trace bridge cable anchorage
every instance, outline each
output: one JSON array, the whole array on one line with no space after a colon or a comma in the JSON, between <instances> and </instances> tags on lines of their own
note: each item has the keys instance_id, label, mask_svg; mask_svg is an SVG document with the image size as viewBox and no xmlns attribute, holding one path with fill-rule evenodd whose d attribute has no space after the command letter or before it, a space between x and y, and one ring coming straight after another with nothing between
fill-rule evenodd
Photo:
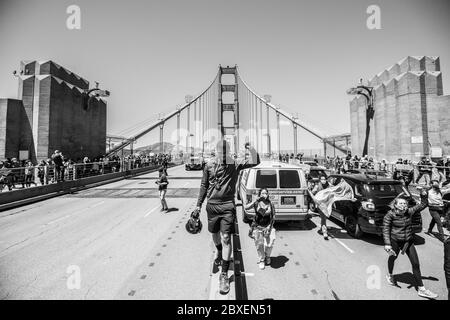
<instances>
[{"instance_id":1,"label":"bridge cable anchorage","mask_svg":"<svg viewBox=\"0 0 450 320\"><path fill-rule=\"evenodd\" d=\"M294 123L303 129L319 139L325 143L330 145L342 152L346 153L348 150L340 146L333 143L329 140L327 138L324 134L317 131L317 130L313 129L308 125L298 119L294 119L290 114L279 107L279 106L275 105L258 94L252 89L248 86L246 82L242 78L238 69L236 66L236 74L239 79L249 92L265 103L267 106L288 120Z\"/></svg>"}]
</instances>

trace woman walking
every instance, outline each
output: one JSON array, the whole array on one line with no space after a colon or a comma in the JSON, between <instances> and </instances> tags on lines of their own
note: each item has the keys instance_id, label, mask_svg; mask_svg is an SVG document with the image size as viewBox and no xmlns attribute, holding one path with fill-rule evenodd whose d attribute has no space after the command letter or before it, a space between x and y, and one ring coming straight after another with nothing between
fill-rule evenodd
<instances>
[{"instance_id":1,"label":"woman walking","mask_svg":"<svg viewBox=\"0 0 450 320\"><path fill-rule=\"evenodd\" d=\"M444 204L440 187L440 183L436 180L431 180L431 189L428 190L428 195L429 211L432 218L428 229L427 234L431 234L434 227L436 225L440 235L441 241L444 241L444 234L443 225L441 219L444 215Z\"/></svg>"},{"instance_id":2,"label":"woman walking","mask_svg":"<svg viewBox=\"0 0 450 320\"><path fill-rule=\"evenodd\" d=\"M161 207L162 205L161 211L168 211L168 208L167 203L165 198L167 191L168 180L163 168L159 168L159 179L154 183L158 184L159 194L159 195L161 202Z\"/></svg>"},{"instance_id":3,"label":"woman walking","mask_svg":"<svg viewBox=\"0 0 450 320\"><path fill-rule=\"evenodd\" d=\"M428 206L428 199L427 192L421 191L421 202L412 208L408 208L408 203L406 199L400 197L395 199L394 204L394 208L385 215L383 223L383 235L385 246L385 251L389 254L388 263L388 272L386 279L390 285L396 286L393 274L394 264L400 252L406 253L411 263L414 277L418 286L418 295L422 297L434 299L437 298L437 295L424 287L421 274L419 260L414 243L412 224L412 217L420 212Z\"/></svg>"},{"instance_id":4,"label":"woman walking","mask_svg":"<svg viewBox=\"0 0 450 320\"><path fill-rule=\"evenodd\" d=\"M273 227L275 215L274 207L269 198L269 194L267 188L259 189L258 197L256 200L248 204L245 208L247 210L254 208L255 214L251 227L252 233L257 251L259 267L262 271L265 267L265 265L270 265L271 261L270 257L275 239L275 230Z\"/></svg>"},{"instance_id":5,"label":"woman walking","mask_svg":"<svg viewBox=\"0 0 450 320\"><path fill-rule=\"evenodd\" d=\"M311 192L314 196L315 195L320 191L326 189L330 187L330 185L328 182L326 177L322 175L320 178L319 183L315 186ZM316 207L321 219L321 229L324 240L328 240L328 229L326 223L327 219L326 215L316 206Z\"/></svg>"}]
</instances>

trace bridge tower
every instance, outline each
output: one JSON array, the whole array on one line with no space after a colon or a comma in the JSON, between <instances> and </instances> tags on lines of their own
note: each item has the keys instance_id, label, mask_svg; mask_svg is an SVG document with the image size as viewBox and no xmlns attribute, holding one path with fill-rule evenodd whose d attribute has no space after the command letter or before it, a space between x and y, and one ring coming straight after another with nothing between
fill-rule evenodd
<instances>
[{"instance_id":1,"label":"bridge tower","mask_svg":"<svg viewBox=\"0 0 450 320\"><path fill-rule=\"evenodd\" d=\"M237 70L236 66L232 67L225 67L219 66L219 81L218 85L219 89L218 96L218 129L221 134L222 138L226 140L230 143L230 147L232 152L237 152L239 148L239 106L238 97L239 99L238 87ZM223 103L223 96L222 98L224 92L232 92L234 95L234 103ZM233 122L232 126L227 125L229 124L224 124L224 112L233 112ZM234 75L234 84L222 84L222 75L229 74Z\"/></svg>"}]
</instances>

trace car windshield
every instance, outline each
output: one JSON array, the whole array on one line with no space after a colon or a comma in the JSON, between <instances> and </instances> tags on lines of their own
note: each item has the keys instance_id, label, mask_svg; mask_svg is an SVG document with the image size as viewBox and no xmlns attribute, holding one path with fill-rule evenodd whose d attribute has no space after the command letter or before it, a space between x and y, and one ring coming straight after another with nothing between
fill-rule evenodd
<instances>
[{"instance_id":1,"label":"car windshield","mask_svg":"<svg viewBox=\"0 0 450 320\"><path fill-rule=\"evenodd\" d=\"M280 188L300 188L300 181L299 177L298 172L297 170L281 170L279 171L280 179Z\"/></svg>"},{"instance_id":2,"label":"car windshield","mask_svg":"<svg viewBox=\"0 0 450 320\"><path fill-rule=\"evenodd\" d=\"M398 184L371 184L369 185L365 185L365 189L371 196L380 197L396 197L401 193L403 193L408 196L410 195L409 193L402 185Z\"/></svg>"},{"instance_id":3,"label":"car windshield","mask_svg":"<svg viewBox=\"0 0 450 320\"><path fill-rule=\"evenodd\" d=\"M325 176L326 178L326 174L324 170L310 170L309 176L312 178L319 178L321 176Z\"/></svg>"},{"instance_id":4,"label":"car windshield","mask_svg":"<svg viewBox=\"0 0 450 320\"><path fill-rule=\"evenodd\" d=\"M277 175L276 170L258 170L256 176L256 188L277 188Z\"/></svg>"}]
</instances>

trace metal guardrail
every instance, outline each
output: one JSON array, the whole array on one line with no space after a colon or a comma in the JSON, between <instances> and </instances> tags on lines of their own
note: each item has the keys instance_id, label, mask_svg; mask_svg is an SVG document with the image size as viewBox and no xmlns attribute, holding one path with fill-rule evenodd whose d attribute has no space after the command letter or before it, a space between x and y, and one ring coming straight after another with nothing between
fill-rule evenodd
<instances>
[{"instance_id":1,"label":"metal guardrail","mask_svg":"<svg viewBox=\"0 0 450 320\"><path fill-rule=\"evenodd\" d=\"M70 164L60 167L53 165L41 165L26 167L4 168L0 169L0 192L6 191L19 190L33 186L44 185L48 185L54 183L66 181L72 181L84 178L125 171L142 168L157 168L162 166L162 163L136 159L130 159L122 161L112 161ZM172 164L181 164L181 160L176 160L169 162ZM21 185L22 188L18 188L17 185Z\"/></svg>"}]
</instances>

